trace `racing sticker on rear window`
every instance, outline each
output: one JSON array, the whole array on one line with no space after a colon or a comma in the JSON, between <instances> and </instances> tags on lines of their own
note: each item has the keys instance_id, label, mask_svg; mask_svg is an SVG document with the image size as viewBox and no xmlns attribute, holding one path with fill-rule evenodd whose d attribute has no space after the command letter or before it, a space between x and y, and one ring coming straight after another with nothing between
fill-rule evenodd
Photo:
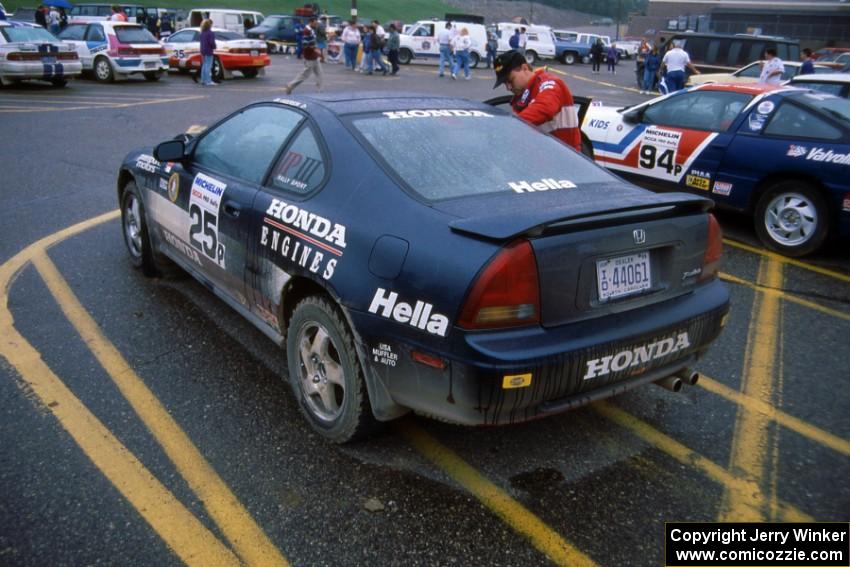
<instances>
[{"instance_id":1,"label":"racing sticker on rear window","mask_svg":"<svg viewBox=\"0 0 850 567\"><path fill-rule=\"evenodd\" d=\"M225 269L225 245L219 241L219 212L221 203L227 184L198 172L193 181L190 195L189 210L190 219L189 240L192 245L220 267Z\"/></svg>"},{"instance_id":2,"label":"racing sticker on rear window","mask_svg":"<svg viewBox=\"0 0 850 567\"><path fill-rule=\"evenodd\" d=\"M651 176L678 180L683 166L676 164L676 156L679 144L682 136L681 132L651 127L647 127L644 133L639 152L638 167L647 170Z\"/></svg>"},{"instance_id":3,"label":"racing sticker on rear window","mask_svg":"<svg viewBox=\"0 0 850 567\"><path fill-rule=\"evenodd\" d=\"M516 193L527 193L541 191L576 188L576 184L568 180L557 180L553 178L545 178L538 181L531 182L525 181L508 182L508 186Z\"/></svg>"},{"instance_id":4,"label":"racing sticker on rear window","mask_svg":"<svg viewBox=\"0 0 850 567\"><path fill-rule=\"evenodd\" d=\"M416 110L383 112L382 114L391 119L430 118L435 117L493 117L493 115L479 110L461 110L439 109L434 109L430 110Z\"/></svg>"},{"instance_id":5,"label":"racing sticker on rear window","mask_svg":"<svg viewBox=\"0 0 850 567\"><path fill-rule=\"evenodd\" d=\"M268 248L283 257L315 274L320 273L323 279L328 280L333 276L338 260L343 256L346 245L346 227L296 206L274 198L266 211L261 229L260 240L261 245Z\"/></svg>"}]
</instances>

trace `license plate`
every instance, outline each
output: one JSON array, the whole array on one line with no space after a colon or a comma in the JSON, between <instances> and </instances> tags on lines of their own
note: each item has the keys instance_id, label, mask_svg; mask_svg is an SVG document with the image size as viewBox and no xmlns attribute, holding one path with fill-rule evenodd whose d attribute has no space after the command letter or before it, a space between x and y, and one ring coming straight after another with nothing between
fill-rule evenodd
<instances>
[{"instance_id":1,"label":"license plate","mask_svg":"<svg viewBox=\"0 0 850 567\"><path fill-rule=\"evenodd\" d=\"M158 65L158 63L153 61L148 61L144 62L144 67L147 68L156 68Z\"/></svg>"},{"instance_id":2,"label":"license plate","mask_svg":"<svg viewBox=\"0 0 850 567\"><path fill-rule=\"evenodd\" d=\"M43 64L55 64L57 60L56 61L56 57L43 57L41 61L42 61Z\"/></svg>"},{"instance_id":3,"label":"license plate","mask_svg":"<svg viewBox=\"0 0 850 567\"><path fill-rule=\"evenodd\" d=\"M647 251L634 254L626 255L597 261L597 278L599 301L604 301L640 292L651 287L651 274L649 256Z\"/></svg>"},{"instance_id":4,"label":"license plate","mask_svg":"<svg viewBox=\"0 0 850 567\"><path fill-rule=\"evenodd\" d=\"M250 54L252 57L256 57L259 55L259 51L257 50L251 50Z\"/></svg>"}]
</instances>

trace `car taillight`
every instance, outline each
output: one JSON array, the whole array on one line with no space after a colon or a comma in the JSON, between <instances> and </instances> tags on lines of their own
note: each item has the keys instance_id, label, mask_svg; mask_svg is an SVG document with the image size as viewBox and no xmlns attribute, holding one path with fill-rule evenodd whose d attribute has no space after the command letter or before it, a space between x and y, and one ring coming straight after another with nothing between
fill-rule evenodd
<instances>
[{"instance_id":1,"label":"car taillight","mask_svg":"<svg viewBox=\"0 0 850 567\"><path fill-rule=\"evenodd\" d=\"M136 49L128 47L119 47L117 51L118 56L134 56L139 54Z\"/></svg>"},{"instance_id":2,"label":"car taillight","mask_svg":"<svg viewBox=\"0 0 850 567\"><path fill-rule=\"evenodd\" d=\"M525 239L510 244L500 251L489 263L479 275L468 296L458 322L459 327L469 329L493 328L535 324L539 322L540 306L537 264L531 244Z\"/></svg>"},{"instance_id":3,"label":"car taillight","mask_svg":"<svg viewBox=\"0 0 850 567\"><path fill-rule=\"evenodd\" d=\"M53 56L53 54L47 53L42 54L37 52L15 52L7 54L7 60L12 61L39 61L44 57Z\"/></svg>"},{"instance_id":4,"label":"car taillight","mask_svg":"<svg viewBox=\"0 0 850 567\"><path fill-rule=\"evenodd\" d=\"M722 232L719 224L714 215L709 213L708 216L708 235L706 249L704 254L702 270L699 280L702 281L714 278L719 270L722 258Z\"/></svg>"},{"instance_id":5,"label":"car taillight","mask_svg":"<svg viewBox=\"0 0 850 567\"><path fill-rule=\"evenodd\" d=\"M62 52L64 53L59 53L57 57L60 60L77 60L79 55L75 52Z\"/></svg>"}]
</instances>

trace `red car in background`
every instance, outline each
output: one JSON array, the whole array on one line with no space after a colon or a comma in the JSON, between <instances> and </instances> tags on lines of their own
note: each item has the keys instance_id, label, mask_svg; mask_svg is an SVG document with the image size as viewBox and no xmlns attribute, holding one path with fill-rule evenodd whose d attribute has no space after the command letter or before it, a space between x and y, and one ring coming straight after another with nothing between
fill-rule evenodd
<instances>
[{"instance_id":1,"label":"red car in background","mask_svg":"<svg viewBox=\"0 0 850 567\"><path fill-rule=\"evenodd\" d=\"M234 71L240 71L245 78L254 78L264 73L264 69L270 62L265 41L250 39L236 32L213 27L216 43L215 57L212 74L215 81L232 78ZM186 28L169 36L163 43L168 56L169 68L181 71L200 70L202 62L200 52L200 28Z\"/></svg>"}]
</instances>

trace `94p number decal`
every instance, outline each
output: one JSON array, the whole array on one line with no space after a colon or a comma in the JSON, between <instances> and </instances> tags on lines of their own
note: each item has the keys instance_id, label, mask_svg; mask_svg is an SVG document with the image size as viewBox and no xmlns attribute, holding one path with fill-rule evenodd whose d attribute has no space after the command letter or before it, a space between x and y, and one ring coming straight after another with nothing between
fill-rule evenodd
<instances>
[{"instance_id":1,"label":"94p number decal","mask_svg":"<svg viewBox=\"0 0 850 567\"><path fill-rule=\"evenodd\" d=\"M666 178L678 180L682 170L682 166L676 163L676 156L681 136L681 132L649 127L645 131L639 152L638 167L647 170L654 177Z\"/></svg>"}]
</instances>

